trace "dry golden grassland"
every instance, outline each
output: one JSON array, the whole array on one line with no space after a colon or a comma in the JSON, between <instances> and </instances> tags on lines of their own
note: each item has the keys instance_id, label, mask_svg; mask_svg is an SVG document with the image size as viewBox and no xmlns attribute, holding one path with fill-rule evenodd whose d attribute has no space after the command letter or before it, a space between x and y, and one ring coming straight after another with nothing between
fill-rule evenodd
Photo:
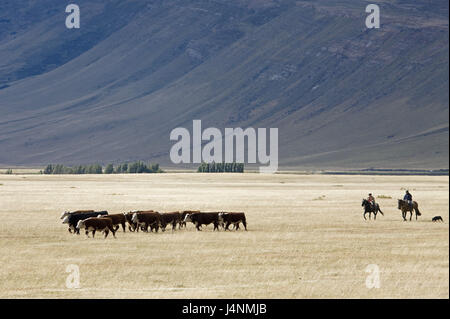
<instances>
[{"instance_id":1,"label":"dry golden grassland","mask_svg":"<svg viewBox=\"0 0 450 319\"><path fill-rule=\"evenodd\" d=\"M31 175L0 175L0 298L297 298L449 298L449 176L436 177L422 176L366 176L223 174L171 174L55 176ZM164 233L132 233L119 231L116 239L98 234L95 239L70 234L59 218L62 211L79 209L107 210L111 213L152 209L160 211L188 210L219 211L245 211L249 226L249 231L212 232L212 225L198 233L190 223L186 230L168 231ZM403 222L396 203L406 188L410 189L423 214L418 221ZM362 217L361 199L370 192L382 197L377 200L385 214L374 221L365 221ZM76 264L80 270L80 288L74 289L66 288L66 266ZM380 288L367 289L367 265L378 265L380 272ZM445 223L431 223L431 217L441 214Z\"/></svg>"}]
</instances>

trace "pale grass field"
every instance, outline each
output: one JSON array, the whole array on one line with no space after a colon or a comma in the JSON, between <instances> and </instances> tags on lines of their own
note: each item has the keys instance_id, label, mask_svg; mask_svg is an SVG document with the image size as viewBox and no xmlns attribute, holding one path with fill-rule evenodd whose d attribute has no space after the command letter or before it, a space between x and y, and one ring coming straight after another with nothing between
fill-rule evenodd
<instances>
[{"instance_id":1,"label":"pale grass field","mask_svg":"<svg viewBox=\"0 0 450 319\"><path fill-rule=\"evenodd\" d=\"M449 177L382 176L272 175L248 174L179 174L76 176L0 175L0 298L449 298ZM95 239L70 234L59 218L62 211L78 209L107 210L111 213L149 209L164 211L195 209L207 211L245 211L250 231L226 232L213 232L211 225L201 232L195 231L191 223L186 230L154 234L118 232L117 239L109 237L105 240L100 233ZM424 214L418 221L402 222L396 199L403 195L405 187L410 189ZM378 200L385 214L374 221L363 221L361 200L369 192L387 197ZM66 289L66 267L70 264L78 264L81 274L81 288ZM366 288L366 268L371 263L380 267L380 289ZM441 215L446 223L438 224L430 222L434 215Z\"/></svg>"}]
</instances>

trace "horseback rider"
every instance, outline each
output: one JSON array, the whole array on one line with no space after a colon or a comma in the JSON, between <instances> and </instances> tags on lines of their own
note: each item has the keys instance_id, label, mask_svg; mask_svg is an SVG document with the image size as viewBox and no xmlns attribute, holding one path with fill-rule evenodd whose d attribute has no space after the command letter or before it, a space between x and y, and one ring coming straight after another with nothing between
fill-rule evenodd
<instances>
[{"instance_id":1,"label":"horseback rider","mask_svg":"<svg viewBox=\"0 0 450 319\"><path fill-rule=\"evenodd\" d=\"M368 196L367 201L368 199L368 201L372 206L375 210L375 205L376 205L375 201L375 197L371 194L373 193L369 193Z\"/></svg>"},{"instance_id":2,"label":"horseback rider","mask_svg":"<svg viewBox=\"0 0 450 319\"><path fill-rule=\"evenodd\" d=\"M406 192L404 196L403 200L407 202L408 206L411 207L413 206L412 197L412 196L409 191L410 190L406 190Z\"/></svg>"}]
</instances>

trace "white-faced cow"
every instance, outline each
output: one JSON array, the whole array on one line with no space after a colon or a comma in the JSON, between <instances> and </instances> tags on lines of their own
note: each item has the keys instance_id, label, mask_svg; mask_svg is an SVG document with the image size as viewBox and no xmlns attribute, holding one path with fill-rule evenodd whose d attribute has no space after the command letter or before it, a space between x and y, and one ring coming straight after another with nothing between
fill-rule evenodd
<instances>
[{"instance_id":1,"label":"white-faced cow","mask_svg":"<svg viewBox=\"0 0 450 319\"><path fill-rule=\"evenodd\" d=\"M181 215L179 226L180 230L182 227L186 228L186 223L185 221L186 215L194 213L200 213L200 211L183 211L182 210Z\"/></svg>"},{"instance_id":2,"label":"white-faced cow","mask_svg":"<svg viewBox=\"0 0 450 319\"><path fill-rule=\"evenodd\" d=\"M68 224L69 226L69 232L74 231L74 233L79 234L79 230L77 227L77 225L80 220L84 220L91 217L96 217L99 215L108 215L108 211L103 211L99 212L89 212L83 213L71 214L65 217L64 218L62 223L64 224Z\"/></svg>"},{"instance_id":3,"label":"white-faced cow","mask_svg":"<svg viewBox=\"0 0 450 319\"><path fill-rule=\"evenodd\" d=\"M144 211L129 211L131 212L123 213L127 222L129 225L128 227L129 231L133 232L139 230L136 223L132 221L132 218L135 213L140 213ZM146 212L153 212L153 210L147 210L149 211L145 211Z\"/></svg>"},{"instance_id":4,"label":"white-faced cow","mask_svg":"<svg viewBox=\"0 0 450 319\"><path fill-rule=\"evenodd\" d=\"M95 236L95 232L98 231L103 232L105 235L105 239L108 235L111 231L115 239L115 231L113 227L113 224L111 219L102 217L103 218L91 217L84 220L82 220L78 221L77 225L77 229L79 230L81 229L85 229L86 236L89 237L89 232L92 232L93 239Z\"/></svg>"},{"instance_id":5,"label":"white-faced cow","mask_svg":"<svg viewBox=\"0 0 450 319\"><path fill-rule=\"evenodd\" d=\"M138 232L141 227L143 231L148 232L148 227L150 226L152 231L154 228L157 233L160 226L160 220L161 216L162 215L157 212L151 211L141 211L139 212L135 212L132 216L132 222L136 225L136 229Z\"/></svg>"}]
</instances>

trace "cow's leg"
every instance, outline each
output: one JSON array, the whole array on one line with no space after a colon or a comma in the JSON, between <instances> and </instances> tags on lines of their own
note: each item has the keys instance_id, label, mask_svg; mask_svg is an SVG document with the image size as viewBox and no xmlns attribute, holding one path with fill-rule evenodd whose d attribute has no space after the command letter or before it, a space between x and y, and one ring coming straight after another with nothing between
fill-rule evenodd
<instances>
[{"instance_id":1,"label":"cow's leg","mask_svg":"<svg viewBox=\"0 0 450 319\"><path fill-rule=\"evenodd\" d=\"M109 233L109 230L107 229L105 229L104 234L105 232L105 237L104 238L106 239Z\"/></svg>"},{"instance_id":2,"label":"cow's leg","mask_svg":"<svg viewBox=\"0 0 450 319\"><path fill-rule=\"evenodd\" d=\"M230 223L228 220L225 226L225 231L228 230L229 230Z\"/></svg>"},{"instance_id":3,"label":"cow's leg","mask_svg":"<svg viewBox=\"0 0 450 319\"><path fill-rule=\"evenodd\" d=\"M247 225L246 220L243 220L242 222L245 229L246 232L247 230Z\"/></svg>"},{"instance_id":4,"label":"cow's leg","mask_svg":"<svg viewBox=\"0 0 450 319\"><path fill-rule=\"evenodd\" d=\"M239 230L239 223L241 222L238 222L234 224L234 228L236 231Z\"/></svg>"},{"instance_id":5,"label":"cow's leg","mask_svg":"<svg viewBox=\"0 0 450 319\"><path fill-rule=\"evenodd\" d=\"M111 228L112 229L110 229L112 233L114 238L116 238L115 233L117 230L116 231Z\"/></svg>"},{"instance_id":6,"label":"cow's leg","mask_svg":"<svg viewBox=\"0 0 450 319\"><path fill-rule=\"evenodd\" d=\"M197 231L201 231L200 226L201 225L197 222L195 222L195 224Z\"/></svg>"},{"instance_id":7,"label":"cow's leg","mask_svg":"<svg viewBox=\"0 0 450 319\"><path fill-rule=\"evenodd\" d=\"M89 231L87 230L86 229L85 233L87 237L88 239L89 237Z\"/></svg>"},{"instance_id":8,"label":"cow's leg","mask_svg":"<svg viewBox=\"0 0 450 319\"><path fill-rule=\"evenodd\" d=\"M93 236L94 239L95 235L96 230L95 228L92 232Z\"/></svg>"}]
</instances>

